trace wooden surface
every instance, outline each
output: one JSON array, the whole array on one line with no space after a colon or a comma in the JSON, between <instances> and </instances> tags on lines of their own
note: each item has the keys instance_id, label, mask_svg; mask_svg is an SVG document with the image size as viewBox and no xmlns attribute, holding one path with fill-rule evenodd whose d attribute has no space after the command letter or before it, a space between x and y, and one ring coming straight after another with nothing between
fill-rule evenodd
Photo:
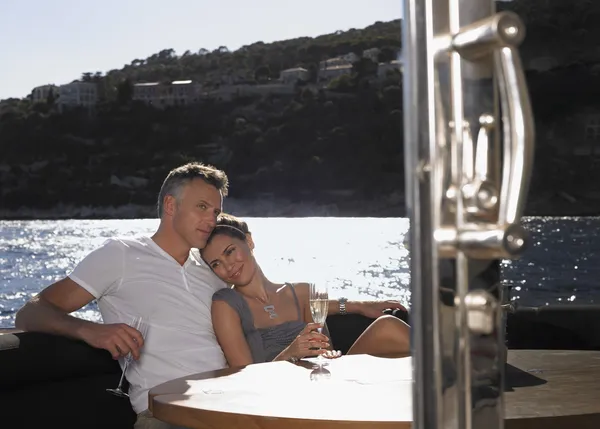
<instances>
[{"instance_id":1,"label":"wooden surface","mask_svg":"<svg viewBox=\"0 0 600 429\"><path fill-rule=\"evenodd\" d=\"M250 427L263 429L296 428L392 428L403 429L411 427L412 406L411 358L387 359L360 355L343 357L329 362L330 380L323 383L310 381L311 364L295 365L285 362L268 363L204 373L168 382L150 389L150 407L156 417L167 422L195 429L240 428ZM525 350L510 350L505 393L506 429L600 428L600 352Z\"/></svg>"},{"instance_id":2,"label":"wooden surface","mask_svg":"<svg viewBox=\"0 0 600 429\"><path fill-rule=\"evenodd\" d=\"M559 351L537 350L510 350L506 375L505 402L505 416L507 420L507 429L559 429L575 428L580 429L600 429L600 351Z\"/></svg>"},{"instance_id":3,"label":"wooden surface","mask_svg":"<svg viewBox=\"0 0 600 429\"><path fill-rule=\"evenodd\" d=\"M190 428L206 429L227 428L233 429L250 428L272 429L279 428L343 428L347 429L364 428L367 421L376 422L378 428L409 429L412 421L412 371L410 358L393 359L377 358L365 355L353 355L329 361L326 368L332 375L327 382L314 382L309 379L313 364L295 365L285 361L251 365L240 369L230 369L204 373L159 385L150 391L151 409L156 418Z\"/></svg>"}]
</instances>

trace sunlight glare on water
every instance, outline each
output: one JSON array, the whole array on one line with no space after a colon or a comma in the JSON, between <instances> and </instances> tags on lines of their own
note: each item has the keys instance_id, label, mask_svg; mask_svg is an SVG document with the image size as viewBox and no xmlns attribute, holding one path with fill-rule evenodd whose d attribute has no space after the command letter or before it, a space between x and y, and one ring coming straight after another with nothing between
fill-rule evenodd
<instances>
[{"instance_id":1,"label":"sunlight glare on water","mask_svg":"<svg viewBox=\"0 0 600 429\"><path fill-rule=\"evenodd\" d=\"M316 218L247 218L256 246L256 256L264 271L271 280L279 282L321 281L332 280L331 297L345 296L351 299L396 299L409 307L409 252L403 243L409 226L408 218ZM13 326L14 312L28 299L49 284L65 276L86 255L110 237L117 236L151 235L159 223L156 219L135 220L0 221L0 328ZM593 304L598 301L600 270L600 242L594 233L600 228L600 218L586 217L537 217L524 219L524 225L531 235L531 244L520 260L502 260L502 285L512 288L511 298L526 306ZM98 320L96 305L92 304L76 314L87 319Z\"/></svg>"},{"instance_id":2,"label":"sunlight glare on water","mask_svg":"<svg viewBox=\"0 0 600 429\"><path fill-rule=\"evenodd\" d=\"M409 279L408 252L402 243L409 226L408 219L385 218L246 218L253 235L256 246L255 254L263 270L270 280L280 282L322 281L333 280L332 297L344 296L350 299L396 299L408 306L410 298L408 287ZM0 327L12 326L15 312L24 302L47 285L66 276L75 265L91 251L113 236L128 237L138 235L151 235L159 224L157 219L136 220L0 221ZM76 314L91 321L100 319L94 303Z\"/></svg>"}]
</instances>

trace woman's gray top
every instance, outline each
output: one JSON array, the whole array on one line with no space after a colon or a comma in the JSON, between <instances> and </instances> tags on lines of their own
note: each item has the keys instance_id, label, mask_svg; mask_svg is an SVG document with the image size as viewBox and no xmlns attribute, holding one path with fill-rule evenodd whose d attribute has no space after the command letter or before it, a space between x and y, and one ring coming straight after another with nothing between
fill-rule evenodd
<instances>
[{"instance_id":1,"label":"woman's gray top","mask_svg":"<svg viewBox=\"0 0 600 429\"><path fill-rule=\"evenodd\" d=\"M255 328L254 323L254 319L248 304L242 295L233 289L225 288L218 291L213 295L213 301L224 301L237 312L240 318L244 334L252 354L254 363L267 362L271 361L290 345L306 325L303 319L299 303L294 288L292 284L286 283L291 288L298 313L298 319L280 324L275 326L263 328Z\"/></svg>"}]
</instances>

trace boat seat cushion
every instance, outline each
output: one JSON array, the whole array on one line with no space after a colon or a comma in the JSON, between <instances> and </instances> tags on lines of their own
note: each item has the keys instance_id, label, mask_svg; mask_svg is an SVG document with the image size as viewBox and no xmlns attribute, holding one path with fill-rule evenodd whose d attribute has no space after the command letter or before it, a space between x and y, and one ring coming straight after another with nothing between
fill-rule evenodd
<instances>
[{"instance_id":1,"label":"boat seat cushion","mask_svg":"<svg viewBox=\"0 0 600 429\"><path fill-rule=\"evenodd\" d=\"M0 335L0 426L13 429L57 426L63 429L97 428L132 429L136 417L128 399L117 397L106 392L105 388L115 388L118 384L121 372L118 364L106 351L93 348L83 342L63 337L48 334L19 332Z\"/></svg>"},{"instance_id":2,"label":"boat seat cushion","mask_svg":"<svg viewBox=\"0 0 600 429\"><path fill-rule=\"evenodd\" d=\"M59 336L39 333L21 332L17 333L0 335L0 392L17 387L21 388L29 385L87 376L119 373L120 369L117 361L113 360L108 351L92 348L83 342Z\"/></svg>"}]
</instances>

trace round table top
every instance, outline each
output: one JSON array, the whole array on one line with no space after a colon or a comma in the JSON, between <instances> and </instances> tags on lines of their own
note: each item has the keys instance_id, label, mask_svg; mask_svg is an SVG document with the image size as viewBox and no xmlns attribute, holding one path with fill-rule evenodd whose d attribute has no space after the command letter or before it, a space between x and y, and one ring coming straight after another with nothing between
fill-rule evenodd
<instances>
[{"instance_id":1,"label":"round table top","mask_svg":"<svg viewBox=\"0 0 600 429\"><path fill-rule=\"evenodd\" d=\"M363 428L368 421L369 427L407 429L412 425L412 363L410 357L391 359L362 355L352 355L329 361L326 367L330 378L324 383L310 381L310 374L315 371L312 363L306 362L295 365L288 362L273 362L207 372L181 378L157 386L149 391L150 407L156 418L174 424L196 429L231 428L307 428ZM527 350L517 351L510 350L508 359L505 395L506 428L554 428L575 422L578 429L589 426L597 429L600 425L600 352Z\"/></svg>"}]
</instances>

